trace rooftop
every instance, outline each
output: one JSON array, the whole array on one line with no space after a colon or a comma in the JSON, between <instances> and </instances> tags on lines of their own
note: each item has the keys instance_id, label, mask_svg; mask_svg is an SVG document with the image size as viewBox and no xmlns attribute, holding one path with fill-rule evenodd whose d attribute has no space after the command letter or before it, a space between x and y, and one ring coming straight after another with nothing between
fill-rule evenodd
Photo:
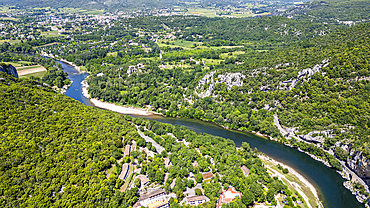
<instances>
[{"instance_id":1,"label":"rooftop","mask_svg":"<svg viewBox=\"0 0 370 208\"><path fill-rule=\"evenodd\" d=\"M146 194L141 195L139 199L139 201L147 199L153 196L159 195L160 194L165 193L164 189L157 189L153 191Z\"/></svg>"},{"instance_id":2,"label":"rooftop","mask_svg":"<svg viewBox=\"0 0 370 208\"><path fill-rule=\"evenodd\" d=\"M210 179L214 177L214 174L211 172L206 172L208 173L203 173L202 175L204 180Z\"/></svg>"},{"instance_id":3,"label":"rooftop","mask_svg":"<svg viewBox=\"0 0 370 208\"><path fill-rule=\"evenodd\" d=\"M221 207L222 205L222 204L226 203L230 203L231 201L237 197L240 197L240 199L242 195L241 192L237 192L234 187L230 187L226 190L227 191L223 190L221 196L220 194L219 199L217 207Z\"/></svg>"},{"instance_id":4,"label":"rooftop","mask_svg":"<svg viewBox=\"0 0 370 208\"><path fill-rule=\"evenodd\" d=\"M244 174L248 176L249 174L249 170L244 164L241 168L241 169L244 173Z\"/></svg>"},{"instance_id":5,"label":"rooftop","mask_svg":"<svg viewBox=\"0 0 370 208\"><path fill-rule=\"evenodd\" d=\"M130 152L131 146L127 144L125 147L124 154L124 156L129 156Z\"/></svg>"},{"instance_id":6,"label":"rooftop","mask_svg":"<svg viewBox=\"0 0 370 208\"><path fill-rule=\"evenodd\" d=\"M186 198L187 202L198 201L203 200L207 200L207 197L203 195L201 196L194 196L188 197Z\"/></svg>"},{"instance_id":7,"label":"rooftop","mask_svg":"<svg viewBox=\"0 0 370 208\"><path fill-rule=\"evenodd\" d=\"M145 184L150 181L147 176L143 175L140 175L136 177L140 179L142 184Z\"/></svg>"},{"instance_id":8,"label":"rooftop","mask_svg":"<svg viewBox=\"0 0 370 208\"><path fill-rule=\"evenodd\" d=\"M126 163L122 165L122 170L119 176L120 179L125 179L126 176L129 169L129 163Z\"/></svg>"},{"instance_id":9,"label":"rooftop","mask_svg":"<svg viewBox=\"0 0 370 208\"><path fill-rule=\"evenodd\" d=\"M168 204L168 201L167 200L162 198L162 199L159 200L152 203L148 205L148 208L155 208L160 207L166 204Z\"/></svg>"}]
</instances>

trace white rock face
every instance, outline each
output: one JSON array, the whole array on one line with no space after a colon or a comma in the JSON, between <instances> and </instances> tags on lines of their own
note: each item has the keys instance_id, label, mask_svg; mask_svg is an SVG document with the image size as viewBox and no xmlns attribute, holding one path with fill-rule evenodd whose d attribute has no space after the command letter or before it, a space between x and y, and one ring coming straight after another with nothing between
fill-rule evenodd
<instances>
[{"instance_id":1,"label":"white rock face","mask_svg":"<svg viewBox=\"0 0 370 208\"><path fill-rule=\"evenodd\" d=\"M292 90L295 86L297 82L301 79L306 77L307 74L308 80L309 80L312 75L318 72L322 72L321 68L326 67L330 64L328 64L329 60L327 59L326 59L321 62L321 63L316 65L312 68L310 68L304 69L298 72L297 79L289 80L280 82L279 85L283 85L290 84L289 89L290 90ZM322 75L324 75L323 72Z\"/></svg>"},{"instance_id":2,"label":"white rock face","mask_svg":"<svg viewBox=\"0 0 370 208\"><path fill-rule=\"evenodd\" d=\"M365 184L370 184L370 160L363 156L362 153L363 152L357 152L351 157L353 158L352 160L348 159L347 161L347 165L360 177L367 183Z\"/></svg>"},{"instance_id":3,"label":"white rock face","mask_svg":"<svg viewBox=\"0 0 370 208\"><path fill-rule=\"evenodd\" d=\"M140 70L145 68L145 65L141 63L138 63L140 64L129 66L129 69L128 67L127 72L128 76L129 76L134 73L140 72L142 71Z\"/></svg>"},{"instance_id":4,"label":"white rock face","mask_svg":"<svg viewBox=\"0 0 370 208\"><path fill-rule=\"evenodd\" d=\"M242 81L245 77L246 76L241 73L232 73L220 74L215 80L214 75L217 71L214 71L207 74L199 81L199 85L197 86L196 90L201 88L203 85L211 83L210 84L208 88L207 88L205 92L198 93L198 96L202 97L206 97L211 96L213 91L216 84L221 83L225 83L227 87L228 90L232 90L230 89L234 86L240 87L243 86L243 81Z\"/></svg>"}]
</instances>

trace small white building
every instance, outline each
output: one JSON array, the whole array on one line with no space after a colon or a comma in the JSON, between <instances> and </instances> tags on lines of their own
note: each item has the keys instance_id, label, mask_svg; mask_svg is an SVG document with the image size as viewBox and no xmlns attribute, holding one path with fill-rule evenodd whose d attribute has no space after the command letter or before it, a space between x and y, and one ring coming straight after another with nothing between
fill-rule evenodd
<instances>
[{"instance_id":1,"label":"small white building","mask_svg":"<svg viewBox=\"0 0 370 208\"><path fill-rule=\"evenodd\" d=\"M191 196L186 198L186 203L190 205L197 206L206 202L209 201L209 198L203 195L201 196Z\"/></svg>"}]
</instances>

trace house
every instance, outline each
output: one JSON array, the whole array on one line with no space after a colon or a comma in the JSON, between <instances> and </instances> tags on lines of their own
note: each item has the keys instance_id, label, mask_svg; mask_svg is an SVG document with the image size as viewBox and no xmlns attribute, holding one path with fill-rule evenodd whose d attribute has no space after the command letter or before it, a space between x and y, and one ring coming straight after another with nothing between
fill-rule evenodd
<instances>
[{"instance_id":1,"label":"house","mask_svg":"<svg viewBox=\"0 0 370 208\"><path fill-rule=\"evenodd\" d=\"M164 198L161 199L152 203L148 205L148 208L168 208L169 206L169 205L168 201Z\"/></svg>"},{"instance_id":2,"label":"house","mask_svg":"<svg viewBox=\"0 0 370 208\"><path fill-rule=\"evenodd\" d=\"M205 182L209 182L211 179L212 177L213 179L214 175L212 172L206 172L208 173L204 173L202 174L203 178L204 183Z\"/></svg>"},{"instance_id":3,"label":"house","mask_svg":"<svg viewBox=\"0 0 370 208\"><path fill-rule=\"evenodd\" d=\"M128 143L125 147L124 154L124 156L130 156L131 147Z\"/></svg>"},{"instance_id":4,"label":"house","mask_svg":"<svg viewBox=\"0 0 370 208\"><path fill-rule=\"evenodd\" d=\"M129 167L129 163L126 163L122 165L122 170L119 176L119 178L125 180L128 175L130 165Z\"/></svg>"},{"instance_id":5,"label":"house","mask_svg":"<svg viewBox=\"0 0 370 208\"><path fill-rule=\"evenodd\" d=\"M138 202L142 205L141 206L147 207L154 202L158 201L165 198L166 194L164 190L165 189L157 189L155 190L150 192L146 194L141 195ZM156 207L153 203L152 207Z\"/></svg>"},{"instance_id":6,"label":"house","mask_svg":"<svg viewBox=\"0 0 370 208\"><path fill-rule=\"evenodd\" d=\"M222 204L229 203L234 199L237 197L240 197L240 199L242 195L241 192L237 192L234 187L229 187L227 191L223 190L220 196L219 197L218 202L216 206L217 208L221 208L222 206Z\"/></svg>"},{"instance_id":7,"label":"house","mask_svg":"<svg viewBox=\"0 0 370 208\"><path fill-rule=\"evenodd\" d=\"M244 164L241 168L241 169L246 177L247 176L249 175L249 170Z\"/></svg>"},{"instance_id":8,"label":"house","mask_svg":"<svg viewBox=\"0 0 370 208\"><path fill-rule=\"evenodd\" d=\"M206 202L207 201L209 201L209 198L203 195L201 196L194 196L188 197L186 198L186 202L187 204L197 206Z\"/></svg>"},{"instance_id":9,"label":"house","mask_svg":"<svg viewBox=\"0 0 370 208\"><path fill-rule=\"evenodd\" d=\"M151 181L149 179L147 176L143 175L140 175L136 177L139 178L141 181L141 185L144 186Z\"/></svg>"}]
</instances>

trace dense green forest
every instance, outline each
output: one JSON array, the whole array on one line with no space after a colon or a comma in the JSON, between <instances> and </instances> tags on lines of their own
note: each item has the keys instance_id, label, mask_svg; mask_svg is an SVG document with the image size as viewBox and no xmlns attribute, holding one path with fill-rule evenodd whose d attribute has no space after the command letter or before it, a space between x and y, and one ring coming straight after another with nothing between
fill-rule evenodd
<instances>
[{"instance_id":1,"label":"dense green forest","mask_svg":"<svg viewBox=\"0 0 370 208\"><path fill-rule=\"evenodd\" d=\"M146 134L150 135L161 145L165 147L165 151L152 158L135 150L130 158L123 159L133 162L137 159L143 173L147 174L153 183L163 184L167 192L174 191L181 198L186 187L193 187L195 183L182 178L191 172L198 178L199 172L211 170L216 176L208 183L204 183L204 193L212 200L205 206L214 207L221 189L231 185L244 194L242 198L237 198L239 207L245 207L255 201L262 202L267 201L275 203L274 195L281 191L287 195L289 203L298 198L302 201L301 196L288 190L286 186L276 178L271 178L257 156L257 150L252 150L247 143L243 143L242 148L238 150L231 140L204 134L200 134L186 128L140 118L133 118L108 111L86 106L64 95L58 94L38 81L29 79L18 79L1 72L0 86L1 98L0 130L1 134L0 151L1 162L0 205L5 207L42 206L61 206L128 207L138 201L137 188L133 188L126 192L119 192L124 181L117 178L117 172L107 176L106 170L117 164L123 153L122 147L135 141L139 146L151 148L151 143L146 143L138 134L135 125L139 126ZM168 157L175 166L164 168L163 157ZM246 177L239 168L245 164L250 170L250 174ZM169 184L177 177L175 188L171 190ZM170 199L171 207L179 207L176 201ZM168 171L169 177L165 183L163 176ZM168 133L172 133L180 142L176 142ZM195 160L199 163L199 168L191 165ZM185 146L182 140L189 142L190 146ZM213 157L214 165L209 161ZM199 148L199 153L193 148Z\"/></svg>"},{"instance_id":2,"label":"dense green forest","mask_svg":"<svg viewBox=\"0 0 370 208\"><path fill-rule=\"evenodd\" d=\"M304 4L290 9L284 12L286 16L291 15L294 19L305 20L311 20L315 22L325 23L334 23L338 21L353 21L358 23L364 20L368 21L370 17L369 13L370 9L369 1L365 0L353 0L349 1L343 0L327 0L325 1L319 1L307 2Z\"/></svg>"}]
</instances>

